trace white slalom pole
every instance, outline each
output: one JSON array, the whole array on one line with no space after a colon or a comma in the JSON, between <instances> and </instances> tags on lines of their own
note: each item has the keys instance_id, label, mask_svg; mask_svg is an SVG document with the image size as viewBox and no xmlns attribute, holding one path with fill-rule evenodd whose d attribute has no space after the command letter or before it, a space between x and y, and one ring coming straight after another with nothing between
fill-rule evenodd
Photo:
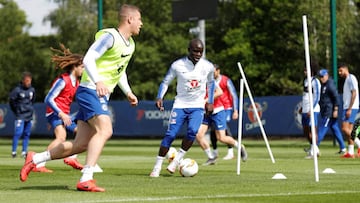
<instances>
[{"instance_id":1,"label":"white slalom pole","mask_svg":"<svg viewBox=\"0 0 360 203\"><path fill-rule=\"evenodd\" d=\"M242 77L244 80L245 87L249 96L249 98L251 102L253 109L255 113L254 113L258 123L264 140L270 156L272 163L275 163L275 161L270 147L266 136L265 131L263 127L262 123L258 114L258 112L253 98L248 84L242 67L240 62L237 63Z\"/></svg>"},{"instance_id":2,"label":"white slalom pole","mask_svg":"<svg viewBox=\"0 0 360 203\"><path fill-rule=\"evenodd\" d=\"M303 15L302 18L303 22L304 42L305 52L306 66L307 74L308 88L310 104L310 116L311 124L312 144L312 148L314 163L315 181L317 182L319 181L318 162L317 158L316 141L315 123L314 118L313 100L312 89L312 82L310 64L309 44L308 37L307 20L306 15Z\"/></svg>"},{"instance_id":3,"label":"white slalom pole","mask_svg":"<svg viewBox=\"0 0 360 203\"><path fill-rule=\"evenodd\" d=\"M243 79L240 79L240 84L239 101L239 108L238 113L239 111L238 124L238 144L237 161L237 175L240 175L240 160L241 154L242 132L243 114L243 104L244 88L244 84Z\"/></svg>"}]
</instances>

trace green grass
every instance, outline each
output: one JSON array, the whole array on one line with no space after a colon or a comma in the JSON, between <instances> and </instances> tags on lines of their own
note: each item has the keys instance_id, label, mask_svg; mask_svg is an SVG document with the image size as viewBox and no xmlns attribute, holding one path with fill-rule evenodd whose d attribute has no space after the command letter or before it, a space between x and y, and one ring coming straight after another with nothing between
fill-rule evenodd
<instances>
[{"instance_id":1,"label":"green grass","mask_svg":"<svg viewBox=\"0 0 360 203\"><path fill-rule=\"evenodd\" d=\"M360 194L357 183L360 170L359 159L342 159L334 153L339 149L333 146L332 141L323 141L321 148L321 156L318 160L319 176L319 181L315 182L314 161L304 159L305 154L302 149L308 145L304 139L269 140L270 146L276 162L272 163L267 149L263 140L244 139L243 142L246 146L249 156L248 161L241 163L241 175L236 175L236 160L224 161L220 158L215 166L201 166L206 160L205 154L196 143L186 156L194 159L199 163L199 172L195 177L189 178L181 177L178 172L170 176L165 169L168 163L164 163L160 178L152 178L148 176L152 169L158 149L160 140L137 140L117 139L111 140L106 144L99 162L104 172L95 174L98 185L106 189L105 193L98 193L80 192L76 190L76 184L82 173L63 164L62 160L55 160L47 163L47 167L55 171L51 174L39 173L31 173L27 181L23 183L19 179L19 172L24 160L20 158L13 159L10 155L11 139L0 139L0 202L22 202L26 203L37 202L81 202L85 203L102 202L249 202L305 202L354 202L360 198ZM32 139L30 145L30 149L39 152L45 149L50 140ZM284 180L273 180L272 177L277 173L282 173L288 178ZM219 144L220 157L226 154L227 147ZM326 168L331 168L337 172L334 174L325 174L321 172ZM174 143L175 148L181 144L178 138ZM79 159L84 162L85 154L80 154Z\"/></svg>"}]
</instances>

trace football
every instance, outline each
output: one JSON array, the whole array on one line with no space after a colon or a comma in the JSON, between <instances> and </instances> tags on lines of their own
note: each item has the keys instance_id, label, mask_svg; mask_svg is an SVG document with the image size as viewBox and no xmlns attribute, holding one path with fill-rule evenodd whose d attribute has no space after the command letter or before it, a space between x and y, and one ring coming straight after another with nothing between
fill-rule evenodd
<instances>
[{"instance_id":1,"label":"football","mask_svg":"<svg viewBox=\"0 0 360 203\"><path fill-rule=\"evenodd\" d=\"M166 159L170 162L169 163L173 161L173 160L177 154L177 151L175 147L170 147L166 155Z\"/></svg>"},{"instance_id":2,"label":"football","mask_svg":"<svg viewBox=\"0 0 360 203\"><path fill-rule=\"evenodd\" d=\"M179 170L180 174L184 177L191 177L195 176L198 172L198 165L196 161L192 159L188 158L182 159L179 165Z\"/></svg>"}]
</instances>

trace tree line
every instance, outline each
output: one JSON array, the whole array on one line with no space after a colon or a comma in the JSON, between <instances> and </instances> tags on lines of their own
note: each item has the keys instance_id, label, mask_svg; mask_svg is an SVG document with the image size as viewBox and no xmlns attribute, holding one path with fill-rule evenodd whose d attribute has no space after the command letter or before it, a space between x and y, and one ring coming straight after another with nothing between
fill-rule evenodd
<instances>
[{"instance_id":1,"label":"tree line","mask_svg":"<svg viewBox=\"0 0 360 203\"><path fill-rule=\"evenodd\" d=\"M303 71L305 64L302 19L303 14L307 16L311 59L319 61L321 67L328 68L332 74L331 64L330 13L330 0L259 0L255 1L245 0L218 0L217 18L206 20L206 58L222 67L221 71L232 79L236 87L241 77L237 67L237 62L241 62L254 96L300 95L302 91ZM52 53L49 47L58 47L59 43L63 43L75 53L85 54L93 39L98 27L97 0L51 0L59 4L58 8L43 19L59 30L56 34L48 36L30 36L26 31L31 25L27 20L25 14L13 0L0 0L0 79L0 103L7 103L10 90L20 81L22 71L30 71L33 75L33 86L37 89L37 102L43 102L52 81L60 73L51 62L50 57ZM133 62L128 69L128 78L133 90L140 100L154 100L160 83L172 61L187 54L187 46L190 39L197 37L189 33L189 28L197 26L197 21L181 22L176 23L172 22L172 0L105 0L103 4L103 27L117 27L117 11L121 4L128 3L139 6L142 10L143 26L140 35L135 37L136 49ZM359 14L360 0L336 1L337 33L337 60L349 64L351 72L359 77L360 55L358 50L360 43ZM112 95L112 99L121 100L125 98L118 88ZM172 99L175 94L175 85L171 85L165 99Z\"/></svg>"}]
</instances>

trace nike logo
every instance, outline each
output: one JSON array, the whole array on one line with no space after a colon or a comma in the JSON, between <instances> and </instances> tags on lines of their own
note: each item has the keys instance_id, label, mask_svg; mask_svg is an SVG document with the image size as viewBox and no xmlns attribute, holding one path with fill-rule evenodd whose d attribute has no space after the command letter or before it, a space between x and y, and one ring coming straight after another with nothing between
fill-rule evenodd
<instances>
[{"instance_id":1,"label":"nike logo","mask_svg":"<svg viewBox=\"0 0 360 203\"><path fill-rule=\"evenodd\" d=\"M125 57L130 56L130 54L121 54L121 57Z\"/></svg>"}]
</instances>

